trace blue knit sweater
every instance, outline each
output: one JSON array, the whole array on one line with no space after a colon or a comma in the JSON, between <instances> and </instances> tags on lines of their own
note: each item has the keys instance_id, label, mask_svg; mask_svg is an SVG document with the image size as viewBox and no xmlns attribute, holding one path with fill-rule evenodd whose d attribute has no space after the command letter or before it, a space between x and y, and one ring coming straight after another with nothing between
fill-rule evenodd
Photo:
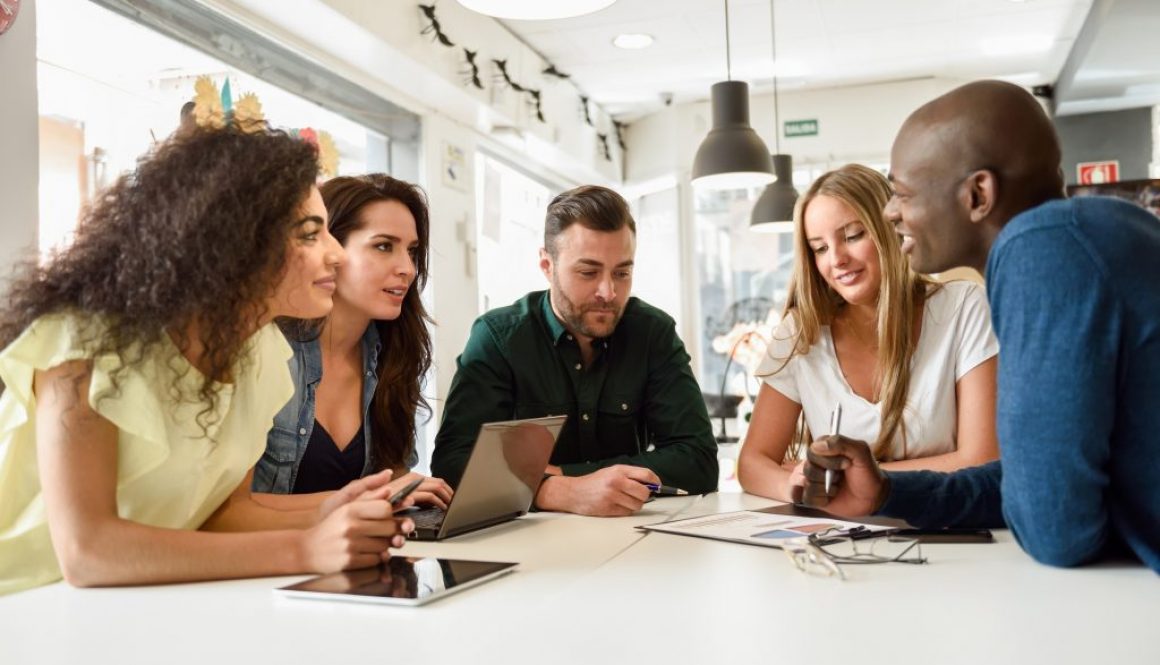
<instances>
[{"instance_id":1,"label":"blue knit sweater","mask_svg":"<svg viewBox=\"0 0 1160 665\"><path fill-rule=\"evenodd\" d=\"M1002 461L947 474L929 472L891 473L892 493L879 513L904 519L917 526L1008 526L1024 550L1043 564L1077 566L1123 546L1160 574L1160 220L1137 206L1108 197L1051 201L1015 217L1000 234L989 255L986 273L994 324L1000 344L997 426Z\"/></svg>"}]
</instances>

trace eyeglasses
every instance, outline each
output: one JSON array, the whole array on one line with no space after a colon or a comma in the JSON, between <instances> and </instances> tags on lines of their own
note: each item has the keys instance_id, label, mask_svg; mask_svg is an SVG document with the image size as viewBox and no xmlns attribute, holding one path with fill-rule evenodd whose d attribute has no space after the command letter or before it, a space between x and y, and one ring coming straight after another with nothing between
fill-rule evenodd
<instances>
[{"instance_id":1,"label":"eyeglasses","mask_svg":"<svg viewBox=\"0 0 1160 665\"><path fill-rule=\"evenodd\" d=\"M867 531L844 530L839 527L833 527L801 538L792 539L783 543L782 549L798 569L808 574L846 579L840 565L857 565L891 563L924 564L929 561L922 555L920 542L912 539L888 540L883 536L866 537Z\"/></svg>"},{"instance_id":2,"label":"eyeglasses","mask_svg":"<svg viewBox=\"0 0 1160 665\"><path fill-rule=\"evenodd\" d=\"M810 543L807 538L795 538L782 543L782 550L790 560L799 570L808 574L827 577L835 576L845 581L845 574L833 559L822 549Z\"/></svg>"}]
</instances>

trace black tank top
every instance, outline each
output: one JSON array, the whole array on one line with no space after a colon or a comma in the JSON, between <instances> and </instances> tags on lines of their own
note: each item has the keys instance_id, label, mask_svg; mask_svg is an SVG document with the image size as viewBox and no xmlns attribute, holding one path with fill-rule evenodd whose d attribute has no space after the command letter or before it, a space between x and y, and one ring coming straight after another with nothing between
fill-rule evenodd
<instances>
[{"instance_id":1,"label":"black tank top","mask_svg":"<svg viewBox=\"0 0 1160 665\"><path fill-rule=\"evenodd\" d=\"M364 428L360 427L349 445L343 450L339 450L331 436L320 423L316 420L307 446L299 466L292 493L298 494L337 490L354 480L360 478L365 464L366 454Z\"/></svg>"}]
</instances>

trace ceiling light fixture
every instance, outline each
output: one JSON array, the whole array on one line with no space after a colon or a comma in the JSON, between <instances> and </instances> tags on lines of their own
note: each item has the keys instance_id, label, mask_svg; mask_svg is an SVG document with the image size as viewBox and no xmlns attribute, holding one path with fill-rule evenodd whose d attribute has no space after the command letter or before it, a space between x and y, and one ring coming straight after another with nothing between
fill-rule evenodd
<instances>
[{"instance_id":1,"label":"ceiling light fixture","mask_svg":"<svg viewBox=\"0 0 1160 665\"><path fill-rule=\"evenodd\" d=\"M634 50L646 48L650 46L654 43L654 39L652 35L641 33L625 33L617 36L612 42L616 47L629 50Z\"/></svg>"},{"instance_id":2,"label":"ceiling light fixture","mask_svg":"<svg viewBox=\"0 0 1160 665\"><path fill-rule=\"evenodd\" d=\"M768 149L750 125L748 87L746 82L731 80L731 65L728 4L725 0L727 80L711 85L712 128L700 145L695 156L692 169L692 180L695 185L718 189L732 189L761 186L774 181L773 164Z\"/></svg>"},{"instance_id":3,"label":"ceiling light fixture","mask_svg":"<svg viewBox=\"0 0 1160 665\"><path fill-rule=\"evenodd\" d=\"M617 0L457 0L461 5L473 11L500 19L525 20L549 20L575 17L595 12L607 8Z\"/></svg>"},{"instance_id":4,"label":"ceiling light fixture","mask_svg":"<svg viewBox=\"0 0 1160 665\"><path fill-rule=\"evenodd\" d=\"M751 214L750 230L762 232L784 232L793 230L793 216L798 194L793 185L793 168L791 155L780 153L780 136L778 95L775 17L775 0L770 0L771 28L771 47L774 64L773 75L775 153L772 158L776 180L767 186L757 201Z\"/></svg>"}]
</instances>

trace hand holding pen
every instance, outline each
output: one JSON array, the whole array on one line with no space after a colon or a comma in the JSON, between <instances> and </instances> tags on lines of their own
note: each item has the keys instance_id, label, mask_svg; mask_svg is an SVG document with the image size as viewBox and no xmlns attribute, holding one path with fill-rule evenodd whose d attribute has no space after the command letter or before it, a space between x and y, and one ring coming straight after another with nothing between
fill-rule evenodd
<instances>
[{"instance_id":1,"label":"hand holding pen","mask_svg":"<svg viewBox=\"0 0 1160 665\"><path fill-rule=\"evenodd\" d=\"M830 436L838 436L840 433L840 427L842 411L841 403L838 402L831 414L830 431ZM826 496L830 496L834 471L828 468L826 468L824 478L824 488Z\"/></svg>"},{"instance_id":2,"label":"hand holding pen","mask_svg":"<svg viewBox=\"0 0 1160 665\"><path fill-rule=\"evenodd\" d=\"M686 490L661 484L659 484L648 482L641 483L646 486L650 491L650 494L657 496L685 496L689 494Z\"/></svg>"}]
</instances>

